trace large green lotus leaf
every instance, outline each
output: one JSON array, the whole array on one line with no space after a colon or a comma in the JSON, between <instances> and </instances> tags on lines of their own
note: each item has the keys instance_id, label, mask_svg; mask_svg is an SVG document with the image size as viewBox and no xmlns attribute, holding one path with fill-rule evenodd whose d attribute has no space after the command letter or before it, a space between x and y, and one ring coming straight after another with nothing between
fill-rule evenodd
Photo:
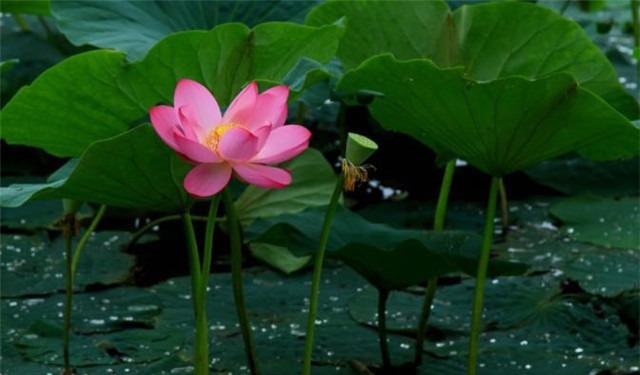
<instances>
[{"instance_id":1,"label":"large green lotus leaf","mask_svg":"<svg viewBox=\"0 0 640 375\"><path fill-rule=\"evenodd\" d=\"M611 64L578 24L549 9L519 2L502 2L463 6L452 13L443 1L409 1L401 2L363 1L357 2L331 1L317 7L309 13L306 22L311 25L320 25L330 23L345 16L347 28L337 53L347 68L352 69L372 56L385 52L391 53L399 59L429 58L442 67L464 66L465 77L482 81L513 76L520 76L532 79L563 71L571 73L580 84L600 96L629 118L639 118L638 102L623 89Z\"/></svg>"},{"instance_id":2,"label":"large green lotus leaf","mask_svg":"<svg viewBox=\"0 0 640 375\"><path fill-rule=\"evenodd\" d=\"M575 239L609 247L614 247L640 250L640 228L637 224L640 220L640 203L638 198L629 198L617 200L585 197L568 199L551 207L550 212L556 217L563 221L565 232L571 237Z\"/></svg>"},{"instance_id":3,"label":"large green lotus leaf","mask_svg":"<svg viewBox=\"0 0 640 375\"><path fill-rule=\"evenodd\" d=\"M269 217L299 212L311 207L326 205L329 201L335 185L335 175L332 168L320 152L311 148L293 160L281 165L292 172L292 184L285 189L264 189L249 185L236 201L236 205L240 218L244 225L248 225L253 220L260 217Z\"/></svg>"},{"instance_id":4,"label":"large green lotus leaf","mask_svg":"<svg viewBox=\"0 0 640 375\"><path fill-rule=\"evenodd\" d=\"M315 1L213 1L201 0L163 1L159 0L145 1L128 0L124 1L58 0L53 0L52 5L52 12L61 31L76 45L89 44L98 47L113 49L126 52L130 60L139 60L159 40L174 32L190 30L208 30L224 22L240 22L251 26L270 21L292 21L301 20L304 13L316 3Z\"/></svg>"},{"instance_id":5,"label":"large green lotus leaf","mask_svg":"<svg viewBox=\"0 0 640 375\"><path fill-rule=\"evenodd\" d=\"M575 157L570 157L545 161L524 171L537 182L551 187L565 194L572 195L593 195L605 197L623 197L640 195L640 187L638 183L640 179L640 160L636 158L621 161L601 162L596 162Z\"/></svg>"},{"instance_id":6,"label":"large green lotus leaf","mask_svg":"<svg viewBox=\"0 0 640 375\"><path fill-rule=\"evenodd\" d=\"M2 205L6 207L18 206L29 200L40 199L65 198L110 205L119 207L138 208L171 212L182 211L193 202L182 187L182 179L190 167L178 158L173 151L164 144L149 125L143 125L115 137L95 143L88 148L72 170L55 181L46 184L14 185L1 189L3 197Z\"/></svg>"},{"instance_id":7,"label":"large green lotus leaf","mask_svg":"<svg viewBox=\"0 0 640 375\"><path fill-rule=\"evenodd\" d=\"M21 89L2 111L3 137L8 143L39 147L56 156L78 156L93 142L120 134L145 118L150 107L159 103L171 103L175 85L180 78L192 78L208 85L222 106L227 105L247 81L260 80L272 84L283 82L290 70L297 69L299 74L309 73L307 85L320 78L317 67L306 65L311 71L300 72L300 61L303 57L321 62L329 61L335 51L342 27L334 25L317 28L285 23L260 24L253 30L241 24L224 24L208 32L194 31L175 34L159 42L140 63L126 64L124 54L111 51L92 51L69 58L45 72L30 86Z\"/></svg>"},{"instance_id":8,"label":"large green lotus leaf","mask_svg":"<svg viewBox=\"0 0 640 375\"><path fill-rule=\"evenodd\" d=\"M380 288L390 290L403 288L423 282L431 278L458 271L475 274L480 246L480 237L470 232L443 231L435 232L396 229L380 224L370 223L356 214L344 209L339 209L334 219L327 248L328 254L343 261L360 273L370 282ZM257 220L246 232L247 238L256 242L285 247L298 256L309 254L315 252L326 208L307 210L301 213ZM522 274L528 269L525 265L494 260L489 269L489 275L494 276L509 274Z\"/></svg>"},{"instance_id":9,"label":"large green lotus leaf","mask_svg":"<svg viewBox=\"0 0 640 375\"><path fill-rule=\"evenodd\" d=\"M376 99L369 107L373 115L385 128L406 133L428 145L439 153L449 151L490 175L500 176L532 166L541 161L577 150L591 159L607 159L629 157L637 154L638 129L601 99L578 85L569 74L560 73L533 81L524 78L514 77L485 82L467 79L462 68L442 69L427 60L415 60L400 62L388 54L372 58L343 76L338 85L340 90L353 91L365 89L383 93L383 97Z\"/></svg>"},{"instance_id":10,"label":"large green lotus leaf","mask_svg":"<svg viewBox=\"0 0 640 375\"><path fill-rule=\"evenodd\" d=\"M96 51L77 55L63 61L45 72L30 85L22 88L4 108L2 112L2 138L9 143L40 147L57 156L77 156L93 141L110 137L126 130L132 121L144 116L144 111L120 90L115 79L125 65L123 55L108 51Z\"/></svg>"}]
</instances>

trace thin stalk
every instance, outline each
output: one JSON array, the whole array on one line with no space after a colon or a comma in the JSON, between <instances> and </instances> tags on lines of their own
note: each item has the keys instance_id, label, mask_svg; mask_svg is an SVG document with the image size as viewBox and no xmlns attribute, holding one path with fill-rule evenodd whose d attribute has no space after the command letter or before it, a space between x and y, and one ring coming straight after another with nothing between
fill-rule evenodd
<instances>
[{"instance_id":1,"label":"thin stalk","mask_svg":"<svg viewBox=\"0 0 640 375\"><path fill-rule=\"evenodd\" d=\"M216 217L220 200L220 195L216 193L212 198L208 215L205 236L204 251L202 266L202 281L203 291L206 299L206 290L208 283L212 258L213 237L214 235L215 225L217 221Z\"/></svg>"},{"instance_id":2,"label":"thin stalk","mask_svg":"<svg viewBox=\"0 0 640 375\"><path fill-rule=\"evenodd\" d=\"M491 245L493 240L494 220L496 209L498 190L501 178L493 176L490 189L486 214L482 245L476 278L476 285L472 316L471 325L471 330L469 344L468 369L468 375L475 375L477 371L478 347L478 342L482 321L482 316L484 292L484 288L489 260Z\"/></svg>"},{"instance_id":3,"label":"thin stalk","mask_svg":"<svg viewBox=\"0 0 640 375\"><path fill-rule=\"evenodd\" d=\"M507 194L503 179L500 179L499 186L499 193L501 212L501 219L502 223L501 227L502 231L501 235L506 238L508 234L509 228L509 212Z\"/></svg>"},{"instance_id":4,"label":"thin stalk","mask_svg":"<svg viewBox=\"0 0 640 375\"><path fill-rule=\"evenodd\" d=\"M416 366L422 364L422 355L428 320L430 316L431 309L437 286L438 281L437 277L429 280L427 285L416 332L416 341L414 357L414 362ZM452 160L446 165L437 203L434 221L433 229L437 231L444 229L445 220L449 196L456 167L456 161Z\"/></svg>"},{"instance_id":5,"label":"thin stalk","mask_svg":"<svg viewBox=\"0 0 640 375\"><path fill-rule=\"evenodd\" d=\"M387 335L386 318L386 306L389 295L389 291L380 289L378 291L378 333L383 364L383 369L389 369L391 366L391 362Z\"/></svg>"},{"instance_id":6,"label":"thin stalk","mask_svg":"<svg viewBox=\"0 0 640 375\"><path fill-rule=\"evenodd\" d=\"M87 229L76 245L71 266L72 283L75 274L80 257L85 246L88 240L89 239L104 215L107 205L101 205L94 217L92 221Z\"/></svg>"},{"instance_id":7,"label":"thin stalk","mask_svg":"<svg viewBox=\"0 0 640 375\"><path fill-rule=\"evenodd\" d=\"M22 32L29 32L32 30L31 29L28 23L22 14L16 13L12 13L13 17Z\"/></svg>"},{"instance_id":8,"label":"thin stalk","mask_svg":"<svg viewBox=\"0 0 640 375\"><path fill-rule=\"evenodd\" d=\"M570 4L571 0L564 0L564 1L559 11L559 12L562 16L567 10Z\"/></svg>"},{"instance_id":9,"label":"thin stalk","mask_svg":"<svg viewBox=\"0 0 640 375\"><path fill-rule=\"evenodd\" d=\"M206 318L206 311L201 307L204 305L202 299L203 294L201 291L201 272L199 255L197 242L190 213L186 212L182 216L188 249L192 288L192 301L193 305L196 329L194 348L194 375L209 375L208 362L208 330Z\"/></svg>"},{"instance_id":10,"label":"thin stalk","mask_svg":"<svg viewBox=\"0 0 640 375\"><path fill-rule=\"evenodd\" d=\"M69 227L64 229L65 251L66 278L65 293L64 320L63 360L64 362L64 375L71 375L72 373L70 362L70 340L71 324L72 306L73 290L72 255L72 228ZM66 221L64 225L69 225Z\"/></svg>"},{"instance_id":11,"label":"thin stalk","mask_svg":"<svg viewBox=\"0 0 640 375\"><path fill-rule=\"evenodd\" d=\"M318 304L318 299L324 255L328 242L331 226L336 212L343 187L344 179L344 175L340 174L337 180L324 220L317 252L314 257L314 267L310 297L310 301L308 319L306 333L302 375L311 375L311 364L313 348L314 333Z\"/></svg>"},{"instance_id":12,"label":"thin stalk","mask_svg":"<svg viewBox=\"0 0 640 375\"><path fill-rule=\"evenodd\" d=\"M259 374L257 358L255 346L252 338L251 327L244 297L242 275L242 256L241 237L238 217L234 203L229 189L225 188L223 192L223 198L227 215L227 219L229 230L231 253L231 264L232 282L235 307L245 347L249 368L252 375Z\"/></svg>"},{"instance_id":13,"label":"thin stalk","mask_svg":"<svg viewBox=\"0 0 640 375\"><path fill-rule=\"evenodd\" d=\"M102 218L106 209L106 205L102 205L94 217L91 223L78 243L72 252L72 238L75 228L75 215L65 217L63 224L63 233L65 240L65 261L66 271L65 294L64 320L63 355L64 367L64 375L71 375L72 371L70 365L70 345L71 323L73 299L73 283L78 262L81 254L89 238Z\"/></svg>"},{"instance_id":14,"label":"thin stalk","mask_svg":"<svg viewBox=\"0 0 640 375\"><path fill-rule=\"evenodd\" d=\"M640 0L631 0L631 7L633 28L634 46L636 50L640 49ZM640 62L636 66L637 77L640 77Z\"/></svg>"},{"instance_id":15,"label":"thin stalk","mask_svg":"<svg viewBox=\"0 0 640 375\"><path fill-rule=\"evenodd\" d=\"M144 234L155 226L168 221L178 220L182 219L182 215L176 214L174 215L169 215L158 218L151 221L143 226L137 231L132 235L132 239L128 242L128 247L132 247ZM206 222L209 218L202 216L191 216L192 221L199 221ZM224 221L223 217L215 220L218 221Z\"/></svg>"}]
</instances>

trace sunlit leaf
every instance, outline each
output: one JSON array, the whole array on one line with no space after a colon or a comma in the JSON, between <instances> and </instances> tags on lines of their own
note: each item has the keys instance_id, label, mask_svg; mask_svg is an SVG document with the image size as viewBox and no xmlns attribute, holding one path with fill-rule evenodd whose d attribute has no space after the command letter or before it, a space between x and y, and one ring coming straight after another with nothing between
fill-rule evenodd
<instances>
[{"instance_id":1,"label":"sunlit leaf","mask_svg":"<svg viewBox=\"0 0 640 375\"><path fill-rule=\"evenodd\" d=\"M38 199L66 198L121 207L140 208L163 211L182 211L192 203L182 186L182 179L190 167L178 158L173 151L164 144L149 125L143 125L116 137L97 142L88 148L72 170L58 180L45 184L12 185L1 189L3 197L2 205L6 207L18 206L29 200Z\"/></svg>"},{"instance_id":2,"label":"sunlit leaf","mask_svg":"<svg viewBox=\"0 0 640 375\"><path fill-rule=\"evenodd\" d=\"M41 15L45 16L50 15L51 11L51 4L50 0L3 0L0 4L0 12L5 13L24 14Z\"/></svg>"},{"instance_id":3,"label":"sunlit leaf","mask_svg":"<svg viewBox=\"0 0 640 375\"><path fill-rule=\"evenodd\" d=\"M304 84L297 83L298 89L320 78L317 67L310 67L311 71L302 72L297 64L302 57L323 62L329 61L335 50L343 28L335 25L318 28L284 23L267 23L252 29L240 24L228 24L217 27L209 32L194 31L175 34L159 42L140 63L127 64L122 53L101 50L79 54L64 61L42 74L33 84L20 90L2 111L3 137L8 143L39 147L56 156L78 156L93 142L117 135L146 119L149 108L160 103L171 104L176 82L182 78L190 78L208 85L222 106L226 106L248 81L257 80L270 84L281 83L293 68L298 69L298 80L303 79Z\"/></svg>"}]
</instances>

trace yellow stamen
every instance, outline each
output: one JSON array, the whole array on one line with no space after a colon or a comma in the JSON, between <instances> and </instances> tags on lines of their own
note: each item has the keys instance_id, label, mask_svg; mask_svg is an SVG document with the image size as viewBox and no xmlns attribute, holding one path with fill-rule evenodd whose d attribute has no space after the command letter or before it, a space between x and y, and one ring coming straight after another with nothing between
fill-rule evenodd
<instances>
[{"instance_id":1,"label":"yellow stamen","mask_svg":"<svg viewBox=\"0 0 640 375\"><path fill-rule=\"evenodd\" d=\"M205 137L203 144L212 150L217 151L218 146L221 136L231 129L240 125L233 123L229 123L227 124L223 124L211 129Z\"/></svg>"},{"instance_id":2,"label":"yellow stamen","mask_svg":"<svg viewBox=\"0 0 640 375\"><path fill-rule=\"evenodd\" d=\"M376 169L371 165L357 166L350 161L346 159L342 159L342 172L344 175L344 189L347 191L354 191L356 183L365 182L368 180L368 169Z\"/></svg>"}]
</instances>

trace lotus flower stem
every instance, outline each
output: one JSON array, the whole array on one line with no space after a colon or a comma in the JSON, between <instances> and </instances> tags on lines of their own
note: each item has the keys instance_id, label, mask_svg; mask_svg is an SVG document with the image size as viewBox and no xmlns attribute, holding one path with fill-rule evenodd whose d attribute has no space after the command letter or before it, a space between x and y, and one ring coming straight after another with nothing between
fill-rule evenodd
<instances>
[{"instance_id":1,"label":"lotus flower stem","mask_svg":"<svg viewBox=\"0 0 640 375\"><path fill-rule=\"evenodd\" d=\"M68 229L64 229L65 251L66 277L66 283L65 287L66 291L65 295L64 318L64 332L63 347L64 375L71 375L72 371L70 365L70 342L71 322L72 308L73 286L72 263L72 233L70 228Z\"/></svg>"},{"instance_id":2,"label":"lotus flower stem","mask_svg":"<svg viewBox=\"0 0 640 375\"><path fill-rule=\"evenodd\" d=\"M75 274L80 257L85 246L88 240L103 217L106 210L107 205L101 205L89 226L83 235L78 242L74 250L73 259L71 267L72 277L75 277Z\"/></svg>"},{"instance_id":3,"label":"lotus flower stem","mask_svg":"<svg viewBox=\"0 0 640 375\"><path fill-rule=\"evenodd\" d=\"M491 184L486 214L481 252L478 264L476 279L476 285L472 316L470 337L469 342L468 369L468 375L475 375L477 371L478 343L482 322L483 301L484 295L484 288L490 254L491 245L493 240L494 221L498 192L498 188L501 178L493 176Z\"/></svg>"},{"instance_id":4,"label":"lotus flower stem","mask_svg":"<svg viewBox=\"0 0 640 375\"><path fill-rule=\"evenodd\" d=\"M229 189L225 188L222 193L226 211L229 230L231 253L231 266L233 293L237 315L245 347L245 351L247 355L248 366L252 375L259 374L258 365L255 346L252 337L250 323L244 297L242 277L242 259L241 236L237 212Z\"/></svg>"},{"instance_id":5,"label":"lotus flower stem","mask_svg":"<svg viewBox=\"0 0 640 375\"><path fill-rule=\"evenodd\" d=\"M388 340L387 336L386 317L386 307L388 298L390 294L388 290L378 289L378 309L377 313L378 323L378 330L379 340L383 364L383 369L389 369L391 366L391 361L390 357Z\"/></svg>"},{"instance_id":6,"label":"lotus flower stem","mask_svg":"<svg viewBox=\"0 0 640 375\"><path fill-rule=\"evenodd\" d=\"M72 239L75 228L75 213L71 216L66 217L63 222L63 233L65 241L65 260L66 270L64 320L63 343L63 351L64 375L71 375L73 372L70 365L70 344L71 324L73 297L73 284L78 262L81 254L89 238L102 218L106 209L106 205L102 205L94 217L91 223L72 252Z\"/></svg>"},{"instance_id":7,"label":"lotus flower stem","mask_svg":"<svg viewBox=\"0 0 640 375\"><path fill-rule=\"evenodd\" d=\"M501 236L505 238L508 234L509 228L509 212L507 194L503 179L500 179L499 187L499 194L501 211L502 231Z\"/></svg>"},{"instance_id":8,"label":"lotus flower stem","mask_svg":"<svg viewBox=\"0 0 640 375\"><path fill-rule=\"evenodd\" d=\"M309 312L306 333L302 375L311 375L311 364L313 348L314 331L318 305L318 299L324 255L328 242L331 227L343 188L344 179L344 175L340 174L336 181L336 185L327 208L321 233L317 252L314 257L314 267L310 297Z\"/></svg>"},{"instance_id":9,"label":"lotus flower stem","mask_svg":"<svg viewBox=\"0 0 640 375\"><path fill-rule=\"evenodd\" d=\"M416 330L416 341L414 359L415 366L422 364L422 355L427 325L431 312L431 308L437 287L438 279L434 277L428 281L417 329ZM444 229L445 220L449 195L457 162L453 160L446 165L435 213L433 229L437 231Z\"/></svg>"},{"instance_id":10,"label":"lotus flower stem","mask_svg":"<svg viewBox=\"0 0 640 375\"><path fill-rule=\"evenodd\" d=\"M204 375L209 374L208 363L209 365L208 355L208 330L206 317L206 313L204 307L201 279L201 269L197 242L190 213L187 212L182 216L187 243L189 258L192 288L192 299L195 318L196 332L194 347L194 357L193 361L194 367L194 375Z\"/></svg>"},{"instance_id":11,"label":"lotus flower stem","mask_svg":"<svg viewBox=\"0 0 640 375\"><path fill-rule=\"evenodd\" d=\"M217 221L217 215L220 198L220 194L215 194L212 198L208 215L205 236L204 250L201 275L202 279L203 293L205 296L205 303L206 301L206 291L208 284L212 259L213 237L214 235L215 225Z\"/></svg>"}]
</instances>

